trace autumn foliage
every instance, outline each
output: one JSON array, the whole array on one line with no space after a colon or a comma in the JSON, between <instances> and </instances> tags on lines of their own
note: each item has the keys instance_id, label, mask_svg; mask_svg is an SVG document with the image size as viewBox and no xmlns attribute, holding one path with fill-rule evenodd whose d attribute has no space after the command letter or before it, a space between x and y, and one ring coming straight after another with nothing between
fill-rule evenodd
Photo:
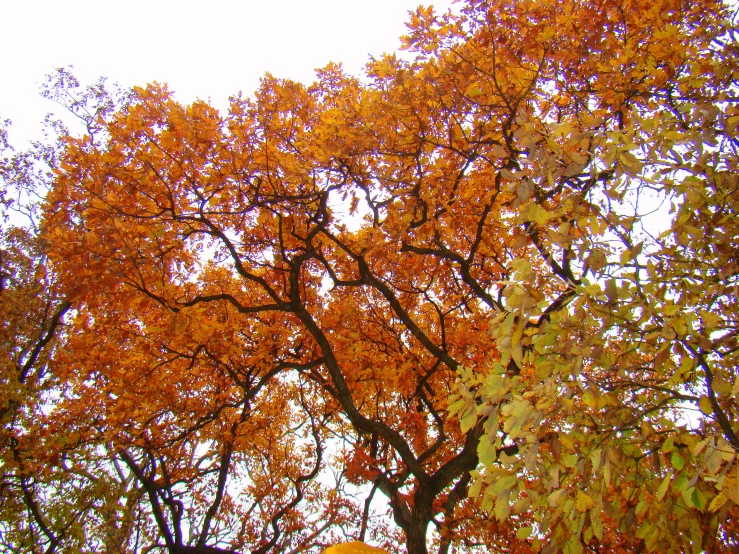
<instances>
[{"instance_id":1,"label":"autumn foliage","mask_svg":"<svg viewBox=\"0 0 739 554\"><path fill-rule=\"evenodd\" d=\"M709 0L616 1L468 0L455 16L420 7L411 17L405 44L409 59L386 56L372 60L361 80L329 64L311 86L267 76L251 97L233 97L227 115L200 101L185 107L157 83L113 98L99 85L84 92L63 70L48 94L67 103L87 126L83 136L63 135L57 148L38 153L54 171L43 183L21 178L33 170L19 154L6 156L3 167L6 210L20 207L12 192L47 185L37 229L7 225L2 238L0 460L0 542L11 552L313 552L355 538L395 552L724 552L736 547L739 509L739 345L738 47L735 14L730 6Z\"/></svg>"}]
</instances>

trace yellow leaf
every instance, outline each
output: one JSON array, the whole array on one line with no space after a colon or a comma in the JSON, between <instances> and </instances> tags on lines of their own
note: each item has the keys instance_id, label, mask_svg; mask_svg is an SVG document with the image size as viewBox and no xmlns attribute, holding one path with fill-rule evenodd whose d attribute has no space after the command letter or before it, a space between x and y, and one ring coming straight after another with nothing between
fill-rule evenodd
<instances>
[{"instance_id":1,"label":"yellow leaf","mask_svg":"<svg viewBox=\"0 0 739 554\"><path fill-rule=\"evenodd\" d=\"M663 480L658 489L656 495L657 499L661 501L665 494L671 480L672 474L668 473Z\"/></svg>"},{"instance_id":2,"label":"yellow leaf","mask_svg":"<svg viewBox=\"0 0 739 554\"><path fill-rule=\"evenodd\" d=\"M495 515L496 519L500 522L504 521L510 513L511 508L508 500L509 496L509 490L504 492L496 497L495 506Z\"/></svg>"},{"instance_id":3,"label":"yellow leaf","mask_svg":"<svg viewBox=\"0 0 739 554\"><path fill-rule=\"evenodd\" d=\"M680 305L671 304L667 304L663 306L663 313L667 316L672 316L676 314L680 309Z\"/></svg>"},{"instance_id":4,"label":"yellow leaf","mask_svg":"<svg viewBox=\"0 0 739 554\"><path fill-rule=\"evenodd\" d=\"M480 442L478 448L478 454L480 461L484 466L488 466L492 465L495 461L497 456L495 447L491 440L490 441L487 437L483 437Z\"/></svg>"},{"instance_id":5,"label":"yellow leaf","mask_svg":"<svg viewBox=\"0 0 739 554\"><path fill-rule=\"evenodd\" d=\"M591 408L597 409L598 405L598 399L594 393L591 389L587 389L583 394L582 399L587 406Z\"/></svg>"},{"instance_id":6,"label":"yellow leaf","mask_svg":"<svg viewBox=\"0 0 739 554\"><path fill-rule=\"evenodd\" d=\"M591 497L582 491L578 491L575 502L575 508L580 512L584 512L594 507L595 505L595 500Z\"/></svg>"},{"instance_id":7,"label":"yellow leaf","mask_svg":"<svg viewBox=\"0 0 739 554\"><path fill-rule=\"evenodd\" d=\"M464 416L461 418L460 425L462 432L465 433L475 425L477 421L477 412L476 408L474 404L469 406L469 407Z\"/></svg>"},{"instance_id":8,"label":"yellow leaf","mask_svg":"<svg viewBox=\"0 0 739 554\"><path fill-rule=\"evenodd\" d=\"M353 541L329 547L323 551L323 554L379 554L381 553L388 554L386 550L370 546L360 541Z\"/></svg>"},{"instance_id":9,"label":"yellow leaf","mask_svg":"<svg viewBox=\"0 0 739 554\"><path fill-rule=\"evenodd\" d=\"M532 203L528 205L526 212L526 219L538 225L545 225L550 217L550 213L545 209L536 203Z\"/></svg>"},{"instance_id":10,"label":"yellow leaf","mask_svg":"<svg viewBox=\"0 0 739 554\"><path fill-rule=\"evenodd\" d=\"M642 420L640 427L641 435L646 439L648 439L656 433L653 428L648 421Z\"/></svg>"},{"instance_id":11,"label":"yellow leaf","mask_svg":"<svg viewBox=\"0 0 739 554\"><path fill-rule=\"evenodd\" d=\"M593 270L597 271L605 266L607 262L606 254L598 248L594 248L587 257L586 261Z\"/></svg>"},{"instance_id":12,"label":"yellow leaf","mask_svg":"<svg viewBox=\"0 0 739 554\"><path fill-rule=\"evenodd\" d=\"M736 469L727 474L723 483L722 492L723 494L736 504L739 505L739 478L736 473L739 472L739 468Z\"/></svg>"},{"instance_id":13,"label":"yellow leaf","mask_svg":"<svg viewBox=\"0 0 739 554\"><path fill-rule=\"evenodd\" d=\"M553 492L547 497L547 501L550 507L556 508L559 504L561 498L565 492L565 489L558 489Z\"/></svg>"},{"instance_id":14,"label":"yellow leaf","mask_svg":"<svg viewBox=\"0 0 739 554\"><path fill-rule=\"evenodd\" d=\"M527 496L520 496L516 501L513 506L513 512L516 514L520 514L526 511L530 508L531 504L531 499Z\"/></svg>"},{"instance_id":15,"label":"yellow leaf","mask_svg":"<svg viewBox=\"0 0 739 554\"><path fill-rule=\"evenodd\" d=\"M511 346L513 347L517 346L519 342L523 335L524 326L522 322L518 324L511 337Z\"/></svg>"},{"instance_id":16,"label":"yellow leaf","mask_svg":"<svg viewBox=\"0 0 739 554\"><path fill-rule=\"evenodd\" d=\"M522 259L515 259L511 261L511 267L514 271L513 280L519 281L523 281L527 279L530 275L532 270L532 264L530 260Z\"/></svg>"},{"instance_id":17,"label":"yellow leaf","mask_svg":"<svg viewBox=\"0 0 739 554\"><path fill-rule=\"evenodd\" d=\"M508 494L512 487L516 485L519 479L514 475L505 475L498 478L494 484L491 489L492 493L499 496L502 494Z\"/></svg>"},{"instance_id":18,"label":"yellow leaf","mask_svg":"<svg viewBox=\"0 0 739 554\"><path fill-rule=\"evenodd\" d=\"M718 493L712 500L708 508L710 512L715 512L719 510L728 500L727 496L722 492Z\"/></svg>"},{"instance_id":19,"label":"yellow leaf","mask_svg":"<svg viewBox=\"0 0 739 554\"><path fill-rule=\"evenodd\" d=\"M732 386L720 371L716 371L712 384L713 390L717 393L722 396L726 396L732 393Z\"/></svg>"},{"instance_id":20,"label":"yellow leaf","mask_svg":"<svg viewBox=\"0 0 739 554\"><path fill-rule=\"evenodd\" d=\"M481 95L482 91L477 83L472 83L466 88L465 93L466 95L473 98Z\"/></svg>"},{"instance_id":21,"label":"yellow leaf","mask_svg":"<svg viewBox=\"0 0 739 554\"><path fill-rule=\"evenodd\" d=\"M593 451L590 455L590 459L593 467L592 472L597 473L600 467L602 459L602 449L598 448Z\"/></svg>"},{"instance_id":22,"label":"yellow leaf","mask_svg":"<svg viewBox=\"0 0 739 554\"><path fill-rule=\"evenodd\" d=\"M603 524L601 518L602 510L598 508L591 510L590 515L591 522L593 534L600 540L603 536Z\"/></svg>"}]
</instances>

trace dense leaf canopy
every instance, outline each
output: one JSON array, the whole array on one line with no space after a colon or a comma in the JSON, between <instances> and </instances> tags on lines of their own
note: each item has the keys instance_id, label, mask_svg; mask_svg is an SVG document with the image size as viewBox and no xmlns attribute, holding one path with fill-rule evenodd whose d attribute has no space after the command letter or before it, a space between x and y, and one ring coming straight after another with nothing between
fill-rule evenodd
<instances>
[{"instance_id":1,"label":"dense leaf canopy","mask_svg":"<svg viewBox=\"0 0 739 554\"><path fill-rule=\"evenodd\" d=\"M253 96L233 98L227 115L200 101L184 106L161 84L111 96L101 84L84 90L63 70L45 91L85 121L85 135L62 134L58 146L4 158L2 200L7 210L24 209L39 226L4 226L1 256L0 541L11 552L313 552L353 538L396 552L723 552L736 547L739 510L739 307L738 46L734 8L712 0L468 0L456 15L420 8L410 17L406 59L389 56L373 59L361 81L329 64L310 86L266 76ZM53 168L50 176L35 169L42 160Z\"/></svg>"}]
</instances>

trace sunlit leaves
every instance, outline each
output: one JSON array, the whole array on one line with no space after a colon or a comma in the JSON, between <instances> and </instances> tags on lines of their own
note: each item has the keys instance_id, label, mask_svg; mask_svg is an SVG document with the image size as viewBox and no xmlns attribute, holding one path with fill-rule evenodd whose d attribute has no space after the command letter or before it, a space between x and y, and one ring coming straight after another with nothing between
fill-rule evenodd
<instances>
[{"instance_id":1,"label":"sunlit leaves","mask_svg":"<svg viewBox=\"0 0 739 554\"><path fill-rule=\"evenodd\" d=\"M558 50L554 37L572 46L583 35L552 32L546 20L533 17L515 36L534 30L542 44L550 41L549 64L561 68L578 66L567 85L543 71L539 82L552 88L545 94L530 93L528 110L515 121L520 125L514 136L527 155L514 167L500 171L518 197L511 220L525 222L534 246L526 263L511 258L505 278L500 280L503 313L492 318L489 332L502 359L493 379L464 377L465 390L475 391L474 411L495 420L478 452L488 471L505 464L490 445L517 444L521 479L531 480L528 493L536 505L549 508L553 520L539 512L541 526L569 522L569 532L588 540L603 533L602 527L574 517L572 510L585 512L606 494L609 515L644 520L636 535L651 550L667 540L701 542L715 544L717 519L705 528L698 522L712 498L718 498L717 475L733 467L736 451L736 408L731 398L737 374L727 366L736 330L734 261L724 257L727 241L735 241L733 194L736 187L723 168L736 166L733 131L720 124L718 97L737 86L723 71L708 69L715 57L730 58L734 43L722 33L721 15L699 32L690 22L699 12L683 13L684 20L657 24L653 34L645 23L658 12L640 13L635 7L627 16L635 19L630 34L606 23L598 34L601 48L616 35L626 40L597 61L586 54L576 63L571 48ZM490 68L491 59L478 55L488 45L491 21L506 21L507 10L546 10L535 3L516 3L486 12L474 52L467 44L456 46L474 68ZM647 515L646 507L674 495L676 505L687 506L697 518L676 532L670 525L671 500L660 506L661 519ZM653 497L644 497L631 515L619 493L630 482L654 483ZM684 452L695 441L716 440L721 436L727 455ZM638 35L648 55L666 60L661 67L628 45ZM482 90L473 79L464 91L471 102L482 102ZM550 537L576 549L578 540L555 529ZM690 50L697 62L677 71L676 61ZM489 477L489 485L475 488L484 503L497 478ZM676 87L687 98L676 104L664 103ZM624 89L615 84L624 75L640 76ZM525 434L529 417L538 422L539 434ZM557 111L545 102L555 97L551 89L568 91L556 98ZM588 98L588 112L575 106L577 98ZM701 15L721 13L715 6L705 5ZM571 193L583 184L587 193L579 200ZM536 402L547 385L551 402ZM473 410L454 405L469 422ZM524 456L538 448L524 472ZM699 130L684 124L691 119L702 122ZM507 54L504 47L495 51L495 62ZM591 79L588 87L576 84L577 78ZM601 17L615 23L605 8ZM672 205L670 215L660 204ZM504 63L494 70L507 71Z\"/></svg>"},{"instance_id":2,"label":"sunlit leaves","mask_svg":"<svg viewBox=\"0 0 739 554\"><path fill-rule=\"evenodd\" d=\"M363 82L327 65L310 86L266 76L252 98L234 97L226 114L202 101L184 106L161 84L136 89L117 105L101 104L87 137L66 137L41 227L51 263L23 265L27 282L59 279L58 296L75 304L52 368L59 383L49 435L50 457L75 454L82 469L114 476L98 486L104 502L122 504L119 529L144 528L140 544L259 551L303 551L369 532L389 547L398 535L369 515L376 490L386 498L384 515L401 529L411 554L482 544L488 550L582 552L593 545L616 550L719 551L736 541L730 517L737 512L737 308L736 47L729 15L715 2L599 3L502 0L466 3L457 15L420 8L412 14L405 45L416 57L410 62L388 55L372 61ZM368 498L350 499L350 487L371 491Z\"/></svg>"}]
</instances>

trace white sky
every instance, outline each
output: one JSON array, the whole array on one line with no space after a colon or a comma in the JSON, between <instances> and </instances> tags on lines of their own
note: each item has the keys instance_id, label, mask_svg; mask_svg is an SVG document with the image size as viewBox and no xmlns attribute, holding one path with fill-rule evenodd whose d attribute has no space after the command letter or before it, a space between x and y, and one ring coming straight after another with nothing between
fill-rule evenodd
<instances>
[{"instance_id":1,"label":"white sky","mask_svg":"<svg viewBox=\"0 0 739 554\"><path fill-rule=\"evenodd\" d=\"M341 62L349 73L358 74L370 56L395 51L399 45L399 38L406 30L407 13L420 3L434 4L438 11L447 11L452 0L286 0L270 2L262 0L119 0L1 0L0 13L3 23L0 35L0 117L13 119L10 142L20 147L22 141L40 136L42 118L56 106L38 95L39 87L45 75L56 67L73 65L75 74L84 86L103 76L126 87L156 81L167 83L180 101L188 102L196 98L210 99L218 107L225 107L228 96L238 92L251 93L264 73L310 82L315 68L324 66L330 61Z\"/></svg>"}]
</instances>

